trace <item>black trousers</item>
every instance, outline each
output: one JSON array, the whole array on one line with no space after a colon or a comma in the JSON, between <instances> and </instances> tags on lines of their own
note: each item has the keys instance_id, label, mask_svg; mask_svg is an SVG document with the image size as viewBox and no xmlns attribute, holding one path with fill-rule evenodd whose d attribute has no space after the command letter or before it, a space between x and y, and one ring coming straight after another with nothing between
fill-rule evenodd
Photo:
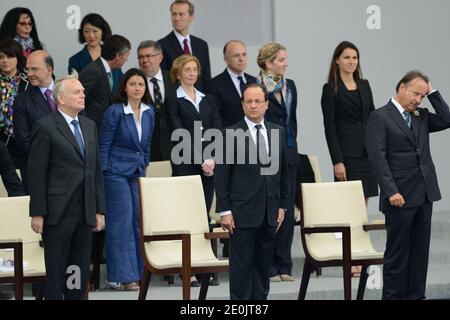
<instances>
[{"instance_id":1,"label":"black trousers","mask_svg":"<svg viewBox=\"0 0 450 320\"><path fill-rule=\"evenodd\" d=\"M92 227L87 225L84 215L83 197L81 197L77 204L62 217L61 221L56 225L44 225L43 236L46 273L46 278L44 296L45 300L79 300L83 298L86 291L86 287L89 276L89 271L91 256L93 232Z\"/></svg>"},{"instance_id":2,"label":"black trousers","mask_svg":"<svg viewBox=\"0 0 450 320\"><path fill-rule=\"evenodd\" d=\"M383 288L382 299L421 299L425 298L426 281L428 264L431 229L432 203L427 201L419 207L407 208L393 208L384 212L386 219L387 241L384 257L383 276Z\"/></svg>"},{"instance_id":3,"label":"black trousers","mask_svg":"<svg viewBox=\"0 0 450 320\"><path fill-rule=\"evenodd\" d=\"M230 253L229 264L230 286L230 298L233 300L266 300L269 292L270 287L269 268L275 241L275 235L276 227L272 227L267 224L267 215L262 225L256 228L239 228L237 225L232 235L230 235Z\"/></svg>"}]
</instances>

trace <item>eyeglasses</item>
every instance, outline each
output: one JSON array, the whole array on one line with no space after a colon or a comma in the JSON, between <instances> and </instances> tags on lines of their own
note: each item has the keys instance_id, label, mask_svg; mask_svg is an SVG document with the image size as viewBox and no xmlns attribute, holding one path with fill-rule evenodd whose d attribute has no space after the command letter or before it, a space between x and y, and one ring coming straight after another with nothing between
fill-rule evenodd
<instances>
[{"instance_id":1,"label":"eyeglasses","mask_svg":"<svg viewBox=\"0 0 450 320\"><path fill-rule=\"evenodd\" d=\"M32 22L19 22L17 23L23 27L27 26L31 27L33 26Z\"/></svg>"},{"instance_id":2,"label":"eyeglasses","mask_svg":"<svg viewBox=\"0 0 450 320\"><path fill-rule=\"evenodd\" d=\"M254 99L256 100L244 100L244 104L250 105L254 103L254 104L259 105L260 105L266 102L266 100Z\"/></svg>"},{"instance_id":3,"label":"eyeglasses","mask_svg":"<svg viewBox=\"0 0 450 320\"><path fill-rule=\"evenodd\" d=\"M156 57L160 55L160 53L155 54L141 55L138 56L139 61L140 60L147 58L148 59Z\"/></svg>"}]
</instances>

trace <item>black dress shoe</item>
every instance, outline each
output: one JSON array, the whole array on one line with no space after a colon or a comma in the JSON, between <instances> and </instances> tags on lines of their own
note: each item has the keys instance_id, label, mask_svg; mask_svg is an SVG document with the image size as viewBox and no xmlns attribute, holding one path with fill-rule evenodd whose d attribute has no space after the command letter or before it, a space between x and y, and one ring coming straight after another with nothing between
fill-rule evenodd
<instances>
[{"instance_id":1,"label":"black dress shoe","mask_svg":"<svg viewBox=\"0 0 450 320\"><path fill-rule=\"evenodd\" d=\"M216 286L220 285L219 281L217 280L219 279L211 278L209 284L211 286Z\"/></svg>"},{"instance_id":2,"label":"black dress shoe","mask_svg":"<svg viewBox=\"0 0 450 320\"><path fill-rule=\"evenodd\" d=\"M190 282L190 286L193 287L199 287L200 285L200 284L197 280L193 280Z\"/></svg>"}]
</instances>

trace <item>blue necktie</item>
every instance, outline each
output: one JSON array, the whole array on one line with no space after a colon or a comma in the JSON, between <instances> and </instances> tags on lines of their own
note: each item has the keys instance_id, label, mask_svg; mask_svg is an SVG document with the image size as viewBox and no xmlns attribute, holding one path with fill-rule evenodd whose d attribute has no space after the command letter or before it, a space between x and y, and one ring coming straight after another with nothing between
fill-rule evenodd
<instances>
[{"instance_id":1,"label":"blue necktie","mask_svg":"<svg viewBox=\"0 0 450 320\"><path fill-rule=\"evenodd\" d=\"M242 76L238 76L237 78L238 78L240 87L241 95L240 93L241 97L242 97L246 83L244 81Z\"/></svg>"},{"instance_id":2,"label":"blue necktie","mask_svg":"<svg viewBox=\"0 0 450 320\"><path fill-rule=\"evenodd\" d=\"M411 128L411 114L407 111L405 111L407 110L403 111L403 116L405 121L409 128Z\"/></svg>"},{"instance_id":3,"label":"blue necktie","mask_svg":"<svg viewBox=\"0 0 450 320\"><path fill-rule=\"evenodd\" d=\"M80 148L81 153L84 159L85 154L85 150L84 145L80 131L79 130L78 120L72 120L71 122L74 127L74 132L75 138Z\"/></svg>"},{"instance_id":4,"label":"blue necktie","mask_svg":"<svg viewBox=\"0 0 450 320\"><path fill-rule=\"evenodd\" d=\"M257 144L256 142L258 154L258 160L259 158L261 164L265 165L269 163L268 154L264 137L263 136L261 131L263 128L261 124L254 125L257 130L257 134L256 136Z\"/></svg>"}]
</instances>

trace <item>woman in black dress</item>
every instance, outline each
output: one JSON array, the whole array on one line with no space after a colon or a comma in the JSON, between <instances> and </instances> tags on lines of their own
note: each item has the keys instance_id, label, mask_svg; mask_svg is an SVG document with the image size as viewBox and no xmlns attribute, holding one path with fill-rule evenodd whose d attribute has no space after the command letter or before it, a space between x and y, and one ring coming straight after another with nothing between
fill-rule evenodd
<instances>
[{"instance_id":1,"label":"woman in black dress","mask_svg":"<svg viewBox=\"0 0 450 320\"><path fill-rule=\"evenodd\" d=\"M367 205L369 197L378 196L378 187L371 170L366 148L366 130L368 115L375 109L371 89L368 80L362 79L359 58L359 51L355 45L347 41L343 41L336 48L333 55L328 76L328 82L324 84L321 101L326 138L334 170L335 181L361 180ZM351 272L357 273L356 267Z\"/></svg>"}]
</instances>

